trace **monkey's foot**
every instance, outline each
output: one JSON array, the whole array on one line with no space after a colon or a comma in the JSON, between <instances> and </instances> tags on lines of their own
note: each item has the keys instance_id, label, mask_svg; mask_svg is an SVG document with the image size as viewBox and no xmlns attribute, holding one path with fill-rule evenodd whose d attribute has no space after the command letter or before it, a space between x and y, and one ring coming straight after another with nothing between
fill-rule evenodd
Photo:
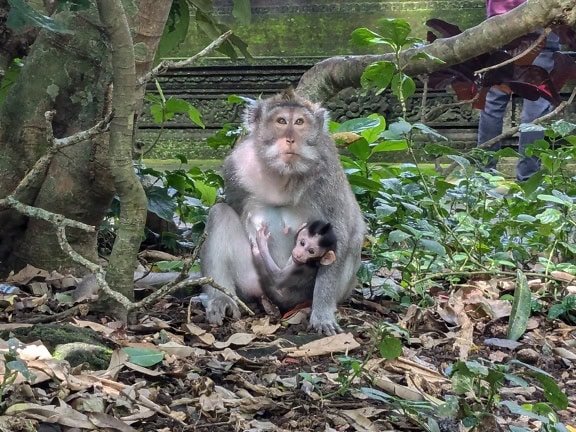
<instances>
[{"instance_id":1,"label":"monkey's foot","mask_svg":"<svg viewBox=\"0 0 576 432\"><path fill-rule=\"evenodd\" d=\"M226 296L218 296L210 301L206 307L206 318L211 324L222 325L225 317L228 315L236 320L240 319L241 315L239 308L235 302L230 298Z\"/></svg>"},{"instance_id":2,"label":"monkey's foot","mask_svg":"<svg viewBox=\"0 0 576 432\"><path fill-rule=\"evenodd\" d=\"M313 309L311 314L308 328L313 330L320 334L324 334L330 336L344 332L341 328L337 323L334 316L334 313L329 312L327 313L321 313L314 309Z\"/></svg>"}]
</instances>

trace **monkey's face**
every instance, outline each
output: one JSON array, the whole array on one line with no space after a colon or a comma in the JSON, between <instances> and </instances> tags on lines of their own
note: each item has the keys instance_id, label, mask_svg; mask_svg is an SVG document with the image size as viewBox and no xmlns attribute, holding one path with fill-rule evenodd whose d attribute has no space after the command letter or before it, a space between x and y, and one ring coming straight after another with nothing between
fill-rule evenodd
<instances>
[{"instance_id":1,"label":"monkey's face","mask_svg":"<svg viewBox=\"0 0 576 432\"><path fill-rule=\"evenodd\" d=\"M285 175L296 174L304 174L317 165L319 158L318 150L316 146L318 140L319 128L313 113L304 107L296 105L281 105L270 110L263 120L263 127L259 132L263 144L260 153L267 165Z\"/></svg>"},{"instance_id":2,"label":"monkey's face","mask_svg":"<svg viewBox=\"0 0 576 432\"><path fill-rule=\"evenodd\" d=\"M305 264L321 258L327 252L326 248L319 246L319 235L311 235L306 229L302 229L297 233L295 245L292 251L292 259L299 264Z\"/></svg>"}]
</instances>

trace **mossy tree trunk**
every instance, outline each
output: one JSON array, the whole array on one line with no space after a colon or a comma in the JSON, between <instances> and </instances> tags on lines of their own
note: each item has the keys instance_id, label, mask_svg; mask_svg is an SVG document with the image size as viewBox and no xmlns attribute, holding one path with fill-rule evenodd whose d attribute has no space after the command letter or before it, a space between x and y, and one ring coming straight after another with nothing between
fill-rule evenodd
<instances>
[{"instance_id":1,"label":"mossy tree trunk","mask_svg":"<svg viewBox=\"0 0 576 432\"><path fill-rule=\"evenodd\" d=\"M132 278L136 255L143 231L146 211L146 199L132 167L132 153L136 100L143 97L143 87L136 87L136 64L140 75L150 70L160 36L171 5L171 0L129 2L126 15L119 0L104 0L99 3L103 12L102 22L95 6L86 11L60 13L54 19L72 32L64 34L42 30L33 44L17 82L13 85L0 109L0 198L10 193L38 158L46 153L47 143L44 113L49 110L57 111L53 125L55 137L64 137L94 125L113 106L115 114L110 133L68 148L54 158L44 177L18 198L24 202L96 226L100 224L116 191L121 198L122 212L119 237L110 261L109 278L112 287L130 298L133 294ZM80 270L60 249L53 228L41 221L29 220L12 211L2 211L0 215L0 261L5 271L28 263L51 270L69 271ZM68 237L73 248L90 259L97 260L96 235L72 231ZM134 23L132 31L139 46L140 57L134 60L134 46L129 23Z\"/></svg>"}]
</instances>

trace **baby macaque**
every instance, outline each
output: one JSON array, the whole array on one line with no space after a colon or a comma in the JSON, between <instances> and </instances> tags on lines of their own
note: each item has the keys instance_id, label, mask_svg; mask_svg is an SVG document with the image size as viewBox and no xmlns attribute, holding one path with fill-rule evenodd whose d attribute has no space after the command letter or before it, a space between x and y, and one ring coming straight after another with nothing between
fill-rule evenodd
<instances>
[{"instance_id":1,"label":"baby macaque","mask_svg":"<svg viewBox=\"0 0 576 432\"><path fill-rule=\"evenodd\" d=\"M314 284L319 267L330 265L336 261L336 253L337 239L331 224L320 220L316 220L310 223L303 224L296 233L294 247L288 260L284 267L280 268L271 256L268 245L268 239L271 234L266 232L266 225L261 226L256 235L257 248L252 249L256 258L261 260L263 265L270 278L272 284L263 284L263 290L267 297L284 312L312 298Z\"/></svg>"}]
</instances>

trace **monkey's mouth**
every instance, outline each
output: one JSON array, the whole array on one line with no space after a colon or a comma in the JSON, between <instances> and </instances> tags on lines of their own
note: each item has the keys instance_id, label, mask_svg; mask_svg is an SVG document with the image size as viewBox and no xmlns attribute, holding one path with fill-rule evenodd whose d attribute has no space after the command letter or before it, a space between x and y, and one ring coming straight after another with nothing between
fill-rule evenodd
<instances>
[{"instance_id":1,"label":"monkey's mouth","mask_svg":"<svg viewBox=\"0 0 576 432\"><path fill-rule=\"evenodd\" d=\"M292 253L292 258L295 263L300 264L305 264L306 262L305 260L301 260L293 254Z\"/></svg>"},{"instance_id":2,"label":"monkey's mouth","mask_svg":"<svg viewBox=\"0 0 576 432\"><path fill-rule=\"evenodd\" d=\"M292 161L300 156L298 153L294 152L283 152L281 155L281 159L286 162L288 162Z\"/></svg>"}]
</instances>

